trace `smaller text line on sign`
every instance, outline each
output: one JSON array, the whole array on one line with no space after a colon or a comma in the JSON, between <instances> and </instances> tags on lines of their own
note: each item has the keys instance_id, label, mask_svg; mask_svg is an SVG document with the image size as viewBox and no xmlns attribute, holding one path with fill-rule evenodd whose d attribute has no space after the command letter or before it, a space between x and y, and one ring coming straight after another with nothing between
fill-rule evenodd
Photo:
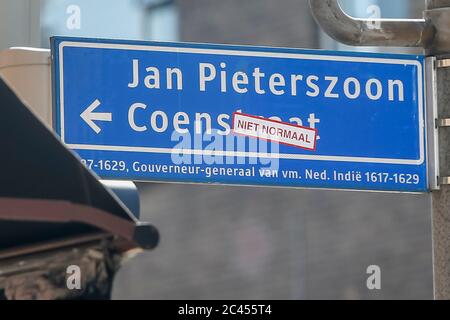
<instances>
[{"instance_id":1,"label":"smaller text line on sign","mask_svg":"<svg viewBox=\"0 0 450 320\"><path fill-rule=\"evenodd\" d=\"M233 133L237 134L279 143L312 151L316 151L317 137L317 129L314 129L274 120L235 112L233 115Z\"/></svg>"}]
</instances>

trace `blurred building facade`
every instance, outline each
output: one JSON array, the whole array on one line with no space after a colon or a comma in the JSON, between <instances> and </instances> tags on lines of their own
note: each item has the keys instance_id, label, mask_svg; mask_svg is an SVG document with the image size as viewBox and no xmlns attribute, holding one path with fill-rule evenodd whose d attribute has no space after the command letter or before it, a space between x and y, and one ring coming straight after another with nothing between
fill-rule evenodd
<instances>
[{"instance_id":1,"label":"blurred building facade","mask_svg":"<svg viewBox=\"0 0 450 320\"><path fill-rule=\"evenodd\" d=\"M415 195L211 186L141 183L140 187L142 203L142 218L155 224L161 232L161 244L155 251L144 253L123 266L116 279L113 297L120 299L315 299L373 299L432 298L432 272L430 199L428 195ZM91 37L204 42L309 48L343 49L340 45L326 38L318 29L310 15L307 0L145 0L97 1L79 0L0 0L0 50L12 46L35 46L48 47L48 36L65 35ZM420 17L423 0L343 0L342 4L350 14L365 16L370 5L379 5L383 17ZM369 291L366 285L368 265L380 265L382 290Z\"/></svg>"}]
</instances>

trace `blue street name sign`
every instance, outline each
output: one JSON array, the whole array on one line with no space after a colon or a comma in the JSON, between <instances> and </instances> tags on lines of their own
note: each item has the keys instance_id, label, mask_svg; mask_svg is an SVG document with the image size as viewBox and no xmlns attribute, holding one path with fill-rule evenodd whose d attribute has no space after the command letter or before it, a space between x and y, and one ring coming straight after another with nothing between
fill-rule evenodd
<instances>
[{"instance_id":1,"label":"blue street name sign","mask_svg":"<svg viewBox=\"0 0 450 320\"><path fill-rule=\"evenodd\" d=\"M200 44L147 42L54 37L52 41L55 129L65 144L79 155L84 163L102 178L147 181L250 185L390 191L423 192L428 191L424 99L424 56L330 52L322 51Z\"/></svg>"}]
</instances>

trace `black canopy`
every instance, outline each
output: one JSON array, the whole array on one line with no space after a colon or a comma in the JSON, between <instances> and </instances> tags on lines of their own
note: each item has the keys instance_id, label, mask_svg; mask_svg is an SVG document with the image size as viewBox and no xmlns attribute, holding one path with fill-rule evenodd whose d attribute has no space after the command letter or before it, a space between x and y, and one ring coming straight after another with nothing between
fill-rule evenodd
<instances>
[{"instance_id":1,"label":"black canopy","mask_svg":"<svg viewBox=\"0 0 450 320\"><path fill-rule=\"evenodd\" d=\"M153 248L158 243L158 234L155 228L146 223L139 222L111 191L101 184L95 175L82 165L76 155L65 147L56 135L40 121L0 78L0 254L4 250L42 243L47 243L72 237L84 237L99 231L127 241L133 245L145 248Z\"/></svg>"}]
</instances>

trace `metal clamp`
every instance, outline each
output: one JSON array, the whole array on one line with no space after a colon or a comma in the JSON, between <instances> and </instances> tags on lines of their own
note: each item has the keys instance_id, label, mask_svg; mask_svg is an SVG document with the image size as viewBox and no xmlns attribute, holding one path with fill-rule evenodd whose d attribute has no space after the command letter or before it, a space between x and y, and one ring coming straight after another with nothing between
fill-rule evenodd
<instances>
[{"instance_id":1,"label":"metal clamp","mask_svg":"<svg viewBox=\"0 0 450 320\"><path fill-rule=\"evenodd\" d=\"M450 177L439 177L439 184L442 185L450 185Z\"/></svg>"},{"instance_id":2,"label":"metal clamp","mask_svg":"<svg viewBox=\"0 0 450 320\"><path fill-rule=\"evenodd\" d=\"M437 68L445 68L450 67L450 59L439 59L441 60L437 60Z\"/></svg>"},{"instance_id":3,"label":"metal clamp","mask_svg":"<svg viewBox=\"0 0 450 320\"><path fill-rule=\"evenodd\" d=\"M450 118L444 118L442 119L436 119L436 126L437 128L446 127L450 127Z\"/></svg>"},{"instance_id":4,"label":"metal clamp","mask_svg":"<svg viewBox=\"0 0 450 320\"><path fill-rule=\"evenodd\" d=\"M436 128L450 127L450 118L444 118L442 119L436 119ZM439 185L450 185L450 177L446 176L448 177L438 177L438 181ZM443 61L445 60L440 60ZM448 61L450 61L449 59Z\"/></svg>"},{"instance_id":5,"label":"metal clamp","mask_svg":"<svg viewBox=\"0 0 450 320\"><path fill-rule=\"evenodd\" d=\"M436 119L436 128L439 128L450 127L450 118L444 118L440 119ZM436 67L439 68L446 68L450 67L450 59L441 59L436 61ZM450 177L448 176L446 177L439 177L438 180L439 185L450 185Z\"/></svg>"}]
</instances>

